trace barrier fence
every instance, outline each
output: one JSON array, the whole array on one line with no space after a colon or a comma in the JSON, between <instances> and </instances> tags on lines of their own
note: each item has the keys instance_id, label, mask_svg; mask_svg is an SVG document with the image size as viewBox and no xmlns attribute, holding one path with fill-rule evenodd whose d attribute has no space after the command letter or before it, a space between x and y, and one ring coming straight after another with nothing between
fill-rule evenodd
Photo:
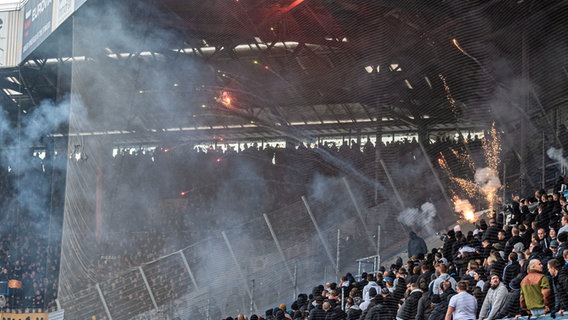
<instances>
[{"instance_id":1,"label":"barrier fence","mask_svg":"<svg viewBox=\"0 0 568 320\"><path fill-rule=\"evenodd\" d=\"M310 293L313 286L328 281L338 282L340 275L346 272L358 273L358 257L379 253L378 245L388 247L394 243L407 240L407 233L399 223L392 223L388 203L377 208L365 209L357 208L351 200L341 204L323 199L304 197L280 210L262 215L240 225L218 232L181 250L121 273L110 279L97 283L77 292L59 297L68 319L129 319L149 317L157 317L159 313L171 317L211 319L217 319L227 315L260 313L281 303L291 303L300 292ZM380 222L389 225L388 232L380 242L377 238ZM374 270L379 265L375 260Z\"/></svg>"}]
</instances>

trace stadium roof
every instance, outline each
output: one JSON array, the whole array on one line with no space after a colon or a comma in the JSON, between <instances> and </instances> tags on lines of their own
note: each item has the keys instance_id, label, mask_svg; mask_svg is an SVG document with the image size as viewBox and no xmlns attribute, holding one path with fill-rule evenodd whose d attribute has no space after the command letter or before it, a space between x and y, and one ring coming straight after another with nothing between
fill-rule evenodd
<instances>
[{"instance_id":1,"label":"stadium roof","mask_svg":"<svg viewBox=\"0 0 568 320\"><path fill-rule=\"evenodd\" d=\"M20 1L12 0L0 0L0 11L10 11L19 9L29 0L18 0Z\"/></svg>"},{"instance_id":2,"label":"stadium roof","mask_svg":"<svg viewBox=\"0 0 568 320\"><path fill-rule=\"evenodd\" d=\"M185 131L193 131L194 139L213 139L219 136L237 139L267 138L301 132L306 136L388 133L425 130L464 130L485 127L503 117L494 105L515 96L515 80L527 76L538 90L538 108L521 112L528 118L538 117L542 110L565 102L566 68L560 60L564 47L558 47L566 28L568 1L477 1L313 0L220 0L200 1L161 0L138 2L125 19L141 28L132 27L133 33L144 40L129 48L118 40L110 40L96 48L85 43L76 46L64 58L53 46L70 28L62 28L30 57L20 70L4 73L3 88L18 89L8 77L23 77L26 87L16 99L5 90L20 111L33 108L42 97L56 97L57 66L65 63L71 55L89 62L104 60L110 66L106 72L115 79L129 72L137 83L124 91L133 112L127 128L111 121L89 129L93 132L125 132L135 140L137 134L166 132L183 135ZM153 45L149 35L156 30L168 32L167 42ZM199 79L187 77L187 64L200 71ZM89 2L78 12L78 16L97 5ZM159 105L167 94L168 108ZM163 78L167 78L171 87L164 88ZM136 65L135 69L124 68L127 64ZM97 104L109 104L97 97ZM516 114L509 108L504 115Z\"/></svg>"}]
</instances>

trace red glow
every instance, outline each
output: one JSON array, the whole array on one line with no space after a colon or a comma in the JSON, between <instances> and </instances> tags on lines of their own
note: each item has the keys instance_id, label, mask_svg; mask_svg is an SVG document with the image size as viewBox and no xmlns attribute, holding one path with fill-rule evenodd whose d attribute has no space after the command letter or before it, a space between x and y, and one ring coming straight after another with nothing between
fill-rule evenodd
<instances>
[{"instance_id":1,"label":"red glow","mask_svg":"<svg viewBox=\"0 0 568 320\"><path fill-rule=\"evenodd\" d=\"M216 161L218 163L222 162L221 161L221 158L217 158Z\"/></svg>"},{"instance_id":2,"label":"red glow","mask_svg":"<svg viewBox=\"0 0 568 320\"><path fill-rule=\"evenodd\" d=\"M181 193L180 191L180 196L184 197L185 196L190 192L186 191L182 191Z\"/></svg>"},{"instance_id":3,"label":"red glow","mask_svg":"<svg viewBox=\"0 0 568 320\"><path fill-rule=\"evenodd\" d=\"M167 148L165 149L164 150L165 153L169 152L169 149Z\"/></svg>"},{"instance_id":4,"label":"red glow","mask_svg":"<svg viewBox=\"0 0 568 320\"><path fill-rule=\"evenodd\" d=\"M270 66L265 65L264 68L267 70L271 69L268 67Z\"/></svg>"},{"instance_id":5,"label":"red glow","mask_svg":"<svg viewBox=\"0 0 568 320\"><path fill-rule=\"evenodd\" d=\"M227 107L230 107L232 102L232 97L231 97L229 92L225 91L222 91L220 96L218 99L218 101Z\"/></svg>"},{"instance_id":6,"label":"red glow","mask_svg":"<svg viewBox=\"0 0 568 320\"><path fill-rule=\"evenodd\" d=\"M283 9L284 14L285 13L290 11L305 1L303 0L297 0L295 1L287 7Z\"/></svg>"}]
</instances>

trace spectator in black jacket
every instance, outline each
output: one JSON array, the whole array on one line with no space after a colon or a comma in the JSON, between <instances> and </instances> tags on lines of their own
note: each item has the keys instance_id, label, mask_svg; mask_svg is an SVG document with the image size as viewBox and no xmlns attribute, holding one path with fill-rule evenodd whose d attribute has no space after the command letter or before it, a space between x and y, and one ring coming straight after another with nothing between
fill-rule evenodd
<instances>
[{"instance_id":1,"label":"spectator in black jacket","mask_svg":"<svg viewBox=\"0 0 568 320\"><path fill-rule=\"evenodd\" d=\"M558 296L559 308L563 310L568 310L568 249L563 251L563 258L565 263L562 267L558 272L558 284L557 282Z\"/></svg>"},{"instance_id":2,"label":"spectator in black jacket","mask_svg":"<svg viewBox=\"0 0 568 320\"><path fill-rule=\"evenodd\" d=\"M495 218L491 218L489 221L489 226L487 230L484 234L482 238L482 241L487 239L492 243L496 243L498 240L498 233L501 229L497 224Z\"/></svg>"},{"instance_id":3,"label":"spectator in black jacket","mask_svg":"<svg viewBox=\"0 0 568 320\"><path fill-rule=\"evenodd\" d=\"M447 234L444 240L444 242L442 250L443 257L447 259L448 261L452 261L454 257L453 246L455 242L455 232L451 229Z\"/></svg>"},{"instance_id":4,"label":"spectator in black jacket","mask_svg":"<svg viewBox=\"0 0 568 320\"><path fill-rule=\"evenodd\" d=\"M361 316L362 312L358 305L360 304L361 300L359 297L351 298L353 297L348 297L346 300L347 320L357 320Z\"/></svg>"},{"instance_id":5,"label":"spectator in black jacket","mask_svg":"<svg viewBox=\"0 0 568 320\"><path fill-rule=\"evenodd\" d=\"M453 290L452 285L449 281L447 281L441 284L440 290L443 290L443 293L439 295L434 295L432 298L432 302L434 305L429 320L444 320L445 318L449 303L452 296L456 294L456 291Z\"/></svg>"},{"instance_id":6,"label":"spectator in black jacket","mask_svg":"<svg viewBox=\"0 0 568 320\"><path fill-rule=\"evenodd\" d=\"M553 301L550 313L553 314L560 310L560 301L558 293L558 273L562 266L559 260L555 259L550 259L547 263L548 270L549 276L548 276L552 292L551 298L555 300Z\"/></svg>"},{"instance_id":7,"label":"spectator in black jacket","mask_svg":"<svg viewBox=\"0 0 568 320\"><path fill-rule=\"evenodd\" d=\"M520 236L520 232L518 228L517 227L513 227L512 229L511 227L511 233L512 235L505 244L504 252L507 257L513 250L515 244L521 242L522 242L522 238Z\"/></svg>"},{"instance_id":8,"label":"spectator in black jacket","mask_svg":"<svg viewBox=\"0 0 568 320\"><path fill-rule=\"evenodd\" d=\"M417 313L418 303L423 293L421 289L419 288L417 283L410 283L409 288L410 292L405 299L397 314L397 318L400 318L404 320L410 320L415 319L416 313Z\"/></svg>"},{"instance_id":9,"label":"spectator in black jacket","mask_svg":"<svg viewBox=\"0 0 568 320\"><path fill-rule=\"evenodd\" d=\"M323 298L321 295L315 297L316 306L310 311L309 315L308 320L325 320L326 316L326 312L323 309Z\"/></svg>"},{"instance_id":10,"label":"spectator in black jacket","mask_svg":"<svg viewBox=\"0 0 568 320\"><path fill-rule=\"evenodd\" d=\"M508 287L511 280L512 280L518 276L521 272L521 267L518 261L518 257L517 253L513 252L511 252L508 257L508 263L505 267L503 273L503 281L504 285Z\"/></svg>"},{"instance_id":11,"label":"spectator in black jacket","mask_svg":"<svg viewBox=\"0 0 568 320\"><path fill-rule=\"evenodd\" d=\"M372 298L364 310L362 307L362 313L359 319L363 320L368 318L368 314L371 310L372 309L379 304L383 303L383 299L384 300L382 295L375 292L374 287L371 291Z\"/></svg>"},{"instance_id":12,"label":"spectator in black jacket","mask_svg":"<svg viewBox=\"0 0 568 320\"><path fill-rule=\"evenodd\" d=\"M429 282L425 279L421 279L419 283L419 287L423 292L422 296L418 302L417 310L415 320L428 320L432 310L432 291L428 290L428 286Z\"/></svg>"},{"instance_id":13,"label":"spectator in black jacket","mask_svg":"<svg viewBox=\"0 0 568 320\"><path fill-rule=\"evenodd\" d=\"M419 237L413 230L409 234L410 240L409 238L408 247L408 257L410 258L414 256L418 256L420 254L424 255L429 252L426 244L423 238Z\"/></svg>"}]
</instances>

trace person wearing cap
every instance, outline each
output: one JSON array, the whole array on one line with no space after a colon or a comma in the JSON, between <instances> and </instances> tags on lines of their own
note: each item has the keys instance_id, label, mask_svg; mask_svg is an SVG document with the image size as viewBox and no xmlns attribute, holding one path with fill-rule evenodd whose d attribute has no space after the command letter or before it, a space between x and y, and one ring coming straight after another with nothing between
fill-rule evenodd
<instances>
[{"instance_id":1,"label":"person wearing cap","mask_svg":"<svg viewBox=\"0 0 568 320\"><path fill-rule=\"evenodd\" d=\"M559 259L563 259L561 254L558 249L559 245L558 240L551 240L549 248L551 250L552 254L552 258Z\"/></svg>"},{"instance_id":2,"label":"person wearing cap","mask_svg":"<svg viewBox=\"0 0 568 320\"><path fill-rule=\"evenodd\" d=\"M489 320L496 319L495 315L499 312L504 305L505 301L508 291L505 285L501 281L498 275L493 274L490 279L490 287L487 293L479 314L479 320L483 320L485 319Z\"/></svg>"},{"instance_id":3,"label":"person wearing cap","mask_svg":"<svg viewBox=\"0 0 568 320\"><path fill-rule=\"evenodd\" d=\"M568 232L564 232L559 234L558 233L557 240L559 244L558 249L559 255L562 255L564 250L567 249L568 249Z\"/></svg>"},{"instance_id":4,"label":"person wearing cap","mask_svg":"<svg viewBox=\"0 0 568 320\"><path fill-rule=\"evenodd\" d=\"M517 242L519 243L516 243L513 247L514 252L518 254L519 253L520 253L524 252L525 248L523 243L521 242Z\"/></svg>"},{"instance_id":5,"label":"person wearing cap","mask_svg":"<svg viewBox=\"0 0 568 320\"><path fill-rule=\"evenodd\" d=\"M526 311L532 316L537 317L548 313L551 308L551 295L552 293L549 280L543 273L543 265L539 259L533 259L529 261L527 274L523 279L521 283L520 305L522 309Z\"/></svg>"}]
</instances>

